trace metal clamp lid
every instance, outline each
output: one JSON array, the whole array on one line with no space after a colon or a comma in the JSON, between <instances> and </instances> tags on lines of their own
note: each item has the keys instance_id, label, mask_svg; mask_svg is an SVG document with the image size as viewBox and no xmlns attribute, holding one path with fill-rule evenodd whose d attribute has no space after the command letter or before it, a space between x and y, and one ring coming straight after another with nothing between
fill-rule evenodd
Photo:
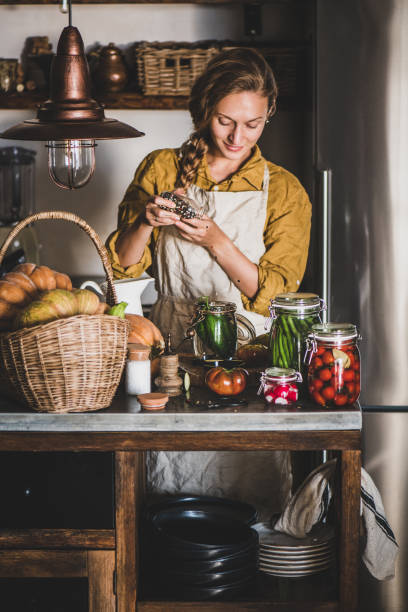
<instances>
[{"instance_id":1,"label":"metal clamp lid","mask_svg":"<svg viewBox=\"0 0 408 612\"><path fill-rule=\"evenodd\" d=\"M273 367L268 368L263 372L261 374L260 381L260 385L257 394L261 394L266 384L271 378L275 379L275 382L285 384L283 383L296 382L302 382L302 377L301 373L291 368L282 368L273 366Z\"/></svg>"},{"instance_id":2,"label":"metal clamp lid","mask_svg":"<svg viewBox=\"0 0 408 612\"><path fill-rule=\"evenodd\" d=\"M349 323L344 323L328 322L326 323L317 323L312 325L309 336L313 335L317 340L326 341L341 341L357 339L357 340L362 339L355 324Z\"/></svg>"},{"instance_id":3,"label":"metal clamp lid","mask_svg":"<svg viewBox=\"0 0 408 612\"><path fill-rule=\"evenodd\" d=\"M317 294L309 293L303 293L289 292L276 295L274 299L271 299L269 308L270 318L275 319L277 316L276 311L289 311L298 314L311 314L313 311L317 313L326 310L326 303Z\"/></svg>"},{"instance_id":4,"label":"metal clamp lid","mask_svg":"<svg viewBox=\"0 0 408 612\"><path fill-rule=\"evenodd\" d=\"M361 340L361 335L358 333L357 328L354 324L346 323L318 323L312 325L309 333L306 339L306 349L304 357L304 362L306 365L310 365L313 353L317 352L317 345L318 341L336 346L346 342L353 341L357 343Z\"/></svg>"}]
</instances>

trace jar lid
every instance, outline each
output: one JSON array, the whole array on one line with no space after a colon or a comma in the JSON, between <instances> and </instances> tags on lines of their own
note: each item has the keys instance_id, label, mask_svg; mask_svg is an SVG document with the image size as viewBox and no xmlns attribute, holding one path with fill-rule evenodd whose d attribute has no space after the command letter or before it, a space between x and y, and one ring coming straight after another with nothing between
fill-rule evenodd
<instances>
[{"instance_id":1,"label":"jar lid","mask_svg":"<svg viewBox=\"0 0 408 612\"><path fill-rule=\"evenodd\" d=\"M317 340L328 341L340 341L349 340L357 338L358 334L356 325L349 323L339 323L327 322L329 323L315 324L311 325L311 331L309 335Z\"/></svg>"},{"instance_id":2,"label":"jar lid","mask_svg":"<svg viewBox=\"0 0 408 612\"><path fill-rule=\"evenodd\" d=\"M321 302L319 296L313 293L305 293L290 292L286 293L282 293L275 296L275 299L271 300L271 304L275 309L290 310L298 310L321 309Z\"/></svg>"},{"instance_id":3,"label":"jar lid","mask_svg":"<svg viewBox=\"0 0 408 612\"><path fill-rule=\"evenodd\" d=\"M267 368L262 375L266 378L276 378L282 381L290 380L294 380L298 379L298 373L295 369L289 368L283 368L272 366L274 367Z\"/></svg>"},{"instance_id":4,"label":"jar lid","mask_svg":"<svg viewBox=\"0 0 408 612\"><path fill-rule=\"evenodd\" d=\"M128 343L128 359L134 361L145 361L149 360L150 356L150 347L142 344L136 343Z\"/></svg>"},{"instance_id":5,"label":"jar lid","mask_svg":"<svg viewBox=\"0 0 408 612\"><path fill-rule=\"evenodd\" d=\"M140 394L137 397L142 407L147 410L159 410L164 408L169 399L168 394L157 392L148 393Z\"/></svg>"},{"instance_id":6,"label":"jar lid","mask_svg":"<svg viewBox=\"0 0 408 612\"><path fill-rule=\"evenodd\" d=\"M204 301L200 301L196 302L196 307L201 311L209 311L216 314L222 314L228 312L236 312L236 304L232 302L221 301L213 300L209 300L208 303Z\"/></svg>"}]
</instances>

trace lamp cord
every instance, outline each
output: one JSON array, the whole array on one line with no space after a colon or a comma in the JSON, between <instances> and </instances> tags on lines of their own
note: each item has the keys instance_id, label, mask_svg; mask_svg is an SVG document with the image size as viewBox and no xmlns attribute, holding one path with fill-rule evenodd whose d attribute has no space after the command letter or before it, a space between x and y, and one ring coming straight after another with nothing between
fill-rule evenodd
<instances>
[{"instance_id":1,"label":"lamp cord","mask_svg":"<svg viewBox=\"0 0 408 612\"><path fill-rule=\"evenodd\" d=\"M68 0L68 4L69 20L69 26L72 26L72 9L71 0Z\"/></svg>"}]
</instances>

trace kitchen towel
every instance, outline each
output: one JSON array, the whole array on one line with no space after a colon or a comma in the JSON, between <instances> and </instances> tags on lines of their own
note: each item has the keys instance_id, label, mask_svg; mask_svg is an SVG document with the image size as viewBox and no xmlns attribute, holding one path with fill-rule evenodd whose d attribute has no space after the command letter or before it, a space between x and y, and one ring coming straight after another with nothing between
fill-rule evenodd
<instances>
[{"instance_id":1,"label":"kitchen towel","mask_svg":"<svg viewBox=\"0 0 408 612\"><path fill-rule=\"evenodd\" d=\"M370 572L377 580L389 580L395 576L395 564L399 549L393 532L385 516L381 495L367 471L362 467L361 472L361 495L360 514L362 515L366 533L365 544L362 553L363 561ZM311 472L288 502L280 517L274 525L274 529L297 538L304 538L309 533L313 526L325 516L332 493L331 481L334 474L337 459L334 459L323 464Z\"/></svg>"}]
</instances>

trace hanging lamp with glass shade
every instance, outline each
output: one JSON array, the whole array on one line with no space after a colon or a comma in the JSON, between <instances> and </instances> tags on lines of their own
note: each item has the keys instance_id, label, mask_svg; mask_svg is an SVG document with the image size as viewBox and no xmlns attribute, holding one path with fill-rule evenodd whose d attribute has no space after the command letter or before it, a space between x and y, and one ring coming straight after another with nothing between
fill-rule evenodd
<instances>
[{"instance_id":1,"label":"hanging lamp with glass shade","mask_svg":"<svg viewBox=\"0 0 408 612\"><path fill-rule=\"evenodd\" d=\"M37 119L28 119L8 129L0 134L1 138L17 140L46 141L48 150L48 166L51 179L60 187L67 189L77 189L87 184L93 175L95 164L95 140L105 140L140 137L145 134L126 124L111 118L105 118L103 106L91 97L91 88L90 75L82 38L77 28L72 26L71 0L69 0L69 25L63 29L58 43L57 52L53 59L50 74L50 99L38 106Z\"/></svg>"}]
</instances>

